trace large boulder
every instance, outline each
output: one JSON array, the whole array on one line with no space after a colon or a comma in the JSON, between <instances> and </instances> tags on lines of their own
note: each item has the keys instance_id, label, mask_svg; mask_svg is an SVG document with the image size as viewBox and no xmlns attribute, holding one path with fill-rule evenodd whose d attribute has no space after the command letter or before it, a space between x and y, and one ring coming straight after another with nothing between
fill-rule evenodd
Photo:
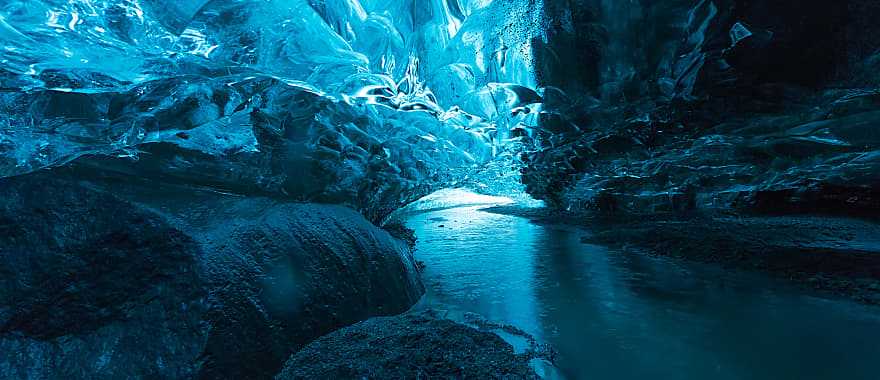
<instances>
[{"instance_id":1,"label":"large boulder","mask_svg":"<svg viewBox=\"0 0 880 380\"><path fill-rule=\"evenodd\" d=\"M10 379L163 377L192 377L197 371L197 362L210 330L202 323L210 306L207 279L199 274L200 247L194 239L156 214L106 193L93 190L83 185L40 175L0 180L0 352L0 377Z\"/></svg>"},{"instance_id":2,"label":"large boulder","mask_svg":"<svg viewBox=\"0 0 880 380\"><path fill-rule=\"evenodd\" d=\"M518 352L508 343L484 324L465 325L442 317L432 310L426 312L371 319L329 334L314 341L290 358L276 380L311 379L406 379L433 378L456 379L538 379L556 373L555 367L542 356L552 355L550 351L540 352L529 350Z\"/></svg>"},{"instance_id":3,"label":"large boulder","mask_svg":"<svg viewBox=\"0 0 880 380\"><path fill-rule=\"evenodd\" d=\"M268 198L234 196L157 184L136 184L134 180L83 179L62 169L0 180L0 352L0 378L268 378L276 374L287 357L309 341L338 328L375 316L397 314L409 308L423 293L408 246L370 223L354 210L338 206L279 202Z\"/></svg>"},{"instance_id":4,"label":"large boulder","mask_svg":"<svg viewBox=\"0 0 880 380\"><path fill-rule=\"evenodd\" d=\"M371 224L358 213L344 207L307 204L268 205L246 199L240 207L241 214L198 233L206 248L203 263L222 307L214 308L208 318L213 322L213 333L203 353L203 373L209 378L253 378L254 374L265 376L275 374L283 361L296 349L322 334L373 316L397 314L406 310L420 298L422 290L408 246ZM248 216L244 209L256 210Z\"/></svg>"}]
</instances>

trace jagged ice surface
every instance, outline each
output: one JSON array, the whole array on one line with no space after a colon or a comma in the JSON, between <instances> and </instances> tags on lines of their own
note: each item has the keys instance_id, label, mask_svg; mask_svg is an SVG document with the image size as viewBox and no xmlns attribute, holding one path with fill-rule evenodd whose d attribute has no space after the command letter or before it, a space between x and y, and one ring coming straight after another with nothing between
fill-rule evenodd
<instances>
[{"instance_id":1,"label":"jagged ice surface","mask_svg":"<svg viewBox=\"0 0 880 380\"><path fill-rule=\"evenodd\" d=\"M822 2L718 0L629 1L597 0L416 0L54 1L6 2L0 10L0 176L12 176L74 161L80 166L234 192L351 205L374 220L440 187L464 187L499 196L525 191L556 206L642 210L760 205L781 197L796 203L828 195L845 202L856 196L876 208L877 139L871 126L877 122L878 54L873 17L880 9L871 1Z\"/></svg>"},{"instance_id":2,"label":"jagged ice surface","mask_svg":"<svg viewBox=\"0 0 880 380\"><path fill-rule=\"evenodd\" d=\"M439 187L467 183L483 183L481 168L493 161L513 165L517 155L509 142L521 140L538 123L534 111L540 107L531 60L531 39L540 36L540 4L524 1L261 0L213 1L133 0L125 1L49 0L8 2L0 7L0 83L0 176L18 175L77 160L85 166L233 191L262 192L296 199L349 204L376 218Z\"/></svg>"}]
</instances>

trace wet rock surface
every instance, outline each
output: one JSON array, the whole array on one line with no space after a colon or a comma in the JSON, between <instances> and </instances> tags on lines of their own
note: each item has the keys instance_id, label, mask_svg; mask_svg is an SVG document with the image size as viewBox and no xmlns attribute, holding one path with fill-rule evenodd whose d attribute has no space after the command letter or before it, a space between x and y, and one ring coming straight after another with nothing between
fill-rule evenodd
<instances>
[{"instance_id":1,"label":"wet rock surface","mask_svg":"<svg viewBox=\"0 0 880 380\"><path fill-rule=\"evenodd\" d=\"M493 327L489 324L465 325L443 318L439 312L426 311L393 317L374 318L337 331L316 340L291 357L276 379L355 378L383 379L392 378L517 379L537 379L541 378L529 362L550 354L528 351L520 354L501 337L490 331Z\"/></svg>"},{"instance_id":2,"label":"wet rock surface","mask_svg":"<svg viewBox=\"0 0 880 380\"><path fill-rule=\"evenodd\" d=\"M760 269L871 303L877 302L876 218L880 213L880 66L877 1L716 0L370 1L195 1L145 0L132 6L110 2L33 0L0 4L0 27L7 38L0 60L0 351L16 353L0 359L0 375L11 377L153 377L266 378L275 374L290 353L318 336L366 318L405 311L422 292L407 245L374 226L405 205L441 187L469 187L496 194L519 192L518 169L526 192L576 216L572 223L595 223L593 240L662 254ZM388 226L411 245L415 239L404 227Z\"/></svg>"},{"instance_id":3,"label":"wet rock surface","mask_svg":"<svg viewBox=\"0 0 880 380\"><path fill-rule=\"evenodd\" d=\"M7 378L268 378L276 374L289 354L323 333L374 316L396 314L409 308L423 293L407 246L350 209L339 206L279 202L268 198L232 196L155 183L146 186L133 179L86 179L82 172L72 179L68 168L3 179L0 185L3 200L0 204L0 346L5 354L0 359L0 377Z\"/></svg>"},{"instance_id":4,"label":"wet rock surface","mask_svg":"<svg viewBox=\"0 0 880 380\"><path fill-rule=\"evenodd\" d=\"M583 43L592 43L604 69L585 67L592 77L573 86L547 75L549 85L582 88L554 101L545 98L543 128L534 135L537 149L524 155L523 181L529 194L544 200L568 222L588 225L596 233L587 240L660 254L758 269L870 303L877 303L878 259L877 231L880 142L876 133L879 117L876 27L867 20L880 14L880 8L870 2L857 0L832 3L817 1L689 1L656 3L641 1L613 4L583 0L548 10L573 23L572 30L602 30L605 38L587 35L570 37ZM545 70L563 73L580 69L571 61Z\"/></svg>"},{"instance_id":5,"label":"wet rock surface","mask_svg":"<svg viewBox=\"0 0 880 380\"><path fill-rule=\"evenodd\" d=\"M673 218L658 218L634 222L610 223L597 229L595 235L584 238L589 242L599 242L632 250L645 250L649 253L714 263L766 272L826 293L852 298L863 303L880 305L880 226L871 222L840 218L812 217L726 217L722 216L687 219Z\"/></svg>"}]
</instances>

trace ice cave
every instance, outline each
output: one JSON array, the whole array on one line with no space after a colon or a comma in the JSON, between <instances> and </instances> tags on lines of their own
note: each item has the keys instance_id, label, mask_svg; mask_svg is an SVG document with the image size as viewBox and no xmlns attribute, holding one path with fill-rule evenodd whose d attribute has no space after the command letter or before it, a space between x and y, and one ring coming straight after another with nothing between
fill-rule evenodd
<instances>
[{"instance_id":1,"label":"ice cave","mask_svg":"<svg viewBox=\"0 0 880 380\"><path fill-rule=\"evenodd\" d=\"M880 1L866 0L0 0L0 379L756 379L879 379L880 375L880 22Z\"/></svg>"}]
</instances>

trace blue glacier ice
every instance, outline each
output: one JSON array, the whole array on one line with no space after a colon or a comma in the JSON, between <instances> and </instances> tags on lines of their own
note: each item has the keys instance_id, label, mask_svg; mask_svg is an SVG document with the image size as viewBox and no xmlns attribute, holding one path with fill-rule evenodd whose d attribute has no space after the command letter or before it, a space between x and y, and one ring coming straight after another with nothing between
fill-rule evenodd
<instances>
[{"instance_id":1,"label":"blue glacier ice","mask_svg":"<svg viewBox=\"0 0 880 380\"><path fill-rule=\"evenodd\" d=\"M154 173L139 169L137 174L182 179L188 177L222 189L251 188L299 199L349 204L367 212L384 213L441 187L470 181L488 187L480 178L481 168L498 159L515 166L517 146L529 134L515 132L535 128L541 101L531 60L531 39L542 34L540 4L528 1L383 1L379 0L93 1L9 1L0 7L0 70L4 91L0 98L0 176L12 176L66 163L83 156L99 167L133 165L119 160L146 161Z\"/></svg>"},{"instance_id":2,"label":"blue glacier ice","mask_svg":"<svg viewBox=\"0 0 880 380\"><path fill-rule=\"evenodd\" d=\"M877 379L880 289L880 22L880 1L869 0L0 0L0 378L284 379L289 378L526 378L561 371L572 378Z\"/></svg>"}]
</instances>

